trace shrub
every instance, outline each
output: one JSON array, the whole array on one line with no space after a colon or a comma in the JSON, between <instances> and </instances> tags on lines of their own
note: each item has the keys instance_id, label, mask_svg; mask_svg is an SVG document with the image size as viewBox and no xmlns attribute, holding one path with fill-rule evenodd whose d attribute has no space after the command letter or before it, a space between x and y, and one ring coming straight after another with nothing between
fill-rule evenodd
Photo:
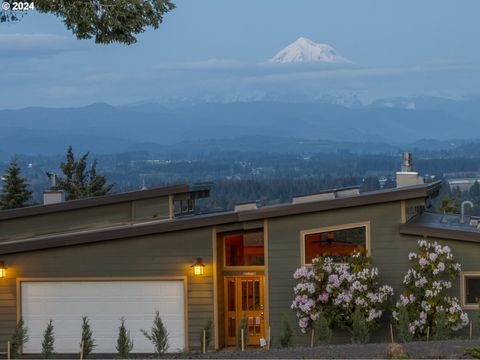
<instances>
[{"instance_id":1,"label":"shrub","mask_svg":"<svg viewBox=\"0 0 480 360\"><path fill-rule=\"evenodd\" d=\"M413 337L413 335L409 330L410 321L408 312L405 306L400 306L398 309L398 320L396 326L399 341L403 342L403 343L407 342L412 341Z\"/></svg>"},{"instance_id":2,"label":"shrub","mask_svg":"<svg viewBox=\"0 0 480 360\"><path fill-rule=\"evenodd\" d=\"M293 331L287 318L285 314L282 319L282 331L279 340L281 347L286 348L291 347L293 344Z\"/></svg>"},{"instance_id":3,"label":"shrub","mask_svg":"<svg viewBox=\"0 0 480 360\"><path fill-rule=\"evenodd\" d=\"M149 333L145 330L142 329L141 331L144 336L154 344L155 352L157 355L163 353L167 351L169 346L168 341L169 334L161 318L158 310L156 310L153 325Z\"/></svg>"},{"instance_id":4,"label":"shrub","mask_svg":"<svg viewBox=\"0 0 480 360\"><path fill-rule=\"evenodd\" d=\"M357 307L352 316L352 335L351 339L352 343L363 344L368 343L370 337L368 325L364 314L361 309Z\"/></svg>"},{"instance_id":5,"label":"shrub","mask_svg":"<svg viewBox=\"0 0 480 360\"><path fill-rule=\"evenodd\" d=\"M304 334L307 329L312 327L313 322L323 313L327 319L331 319L331 326L351 327L353 322L352 315L357 308L362 312L370 329L377 327L384 310L387 306L388 300L393 294L393 289L387 285L379 286L378 281L378 269L372 266L369 258L363 256L356 251L350 256L344 257L342 263L336 263L331 257L321 257L313 259L311 269L304 267L297 269L293 277L299 282L294 288L295 297L290 307L296 312L300 329Z\"/></svg>"},{"instance_id":6,"label":"shrub","mask_svg":"<svg viewBox=\"0 0 480 360\"><path fill-rule=\"evenodd\" d=\"M55 357L54 344L55 339L54 334L54 329L53 322L54 321L50 320L44 332L44 334L42 344L42 357L45 359L54 359Z\"/></svg>"},{"instance_id":7,"label":"shrub","mask_svg":"<svg viewBox=\"0 0 480 360\"><path fill-rule=\"evenodd\" d=\"M473 358L478 359L480 359L480 348L476 347L478 348L466 348L464 352Z\"/></svg>"},{"instance_id":8,"label":"shrub","mask_svg":"<svg viewBox=\"0 0 480 360\"><path fill-rule=\"evenodd\" d=\"M94 339L88 318L86 316L82 317L82 329L81 342L83 342L83 358L88 358L88 357L96 346L95 339Z\"/></svg>"},{"instance_id":9,"label":"shrub","mask_svg":"<svg viewBox=\"0 0 480 360\"><path fill-rule=\"evenodd\" d=\"M426 334L428 328L435 330L435 317L438 311L444 311L448 319L445 323L450 331L456 331L469 323L468 315L462 311L457 298L448 296L448 290L452 285L452 280L458 276L460 269L460 264L454 262L449 246L442 246L435 242L428 242L424 240L418 240L419 249L418 253L413 252L408 255L411 263L411 267L406 274L403 281L404 290L396 304L396 310L393 314L398 321L398 310L402 305L407 309L410 321L408 330L413 334L422 336Z\"/></svg>"},{"instance_id":10,"label":"shrub","mask_svg":"<svg viewBox=\"0 0 480 360\"><path fill-rule=\"evenodd\" d=\"M10 340L11 358L16 359L20 357L23 346L29 340L28 329L24 324L23 318L20 318L16 325L15 330Z\"/></svg>"},{"instance_id":11,"label":"shrub","mask_svg":"<svg viewBox=\"0 0 480 360\"><path fill-rule=\"evenodd\" d=\"M205 331L205 349L208 350L210 346L212 339L213 323L211 319L208 319L204 327L201 334L200 335L200 349L202 349L203 343L203 331Z\"/></svg>"},{"instance_id":12,"label":"shrub","mask_svg":"<svg viewBox=\"0 0 480 360\"><path fill-rule=\"evenodd\" d=\"M242 340L241 339L241 331L243 328L244 338L244 345L246 348L248 341L248 324L246 314L244 313L240 322L239 325L237 333L237 349L241 349Z\"/></svg>"},{"instance_id":13,"label":"shrub","mask_svg":"<svg viewBox=\"0 0 480 360\"><path fill-rule=\"evenodd\" d=\"M123 317L121 320L121 324L119 328L119 333L118 333L116 349L117 351L117 357L121 359L127 359L129 356L133 348L133 341L131 340L130 333L126 328L125 325L125 320Z\"/></svg>"},{"instance_id":14,"label":"shrub","mask_svg":"<svg viewBox=\"0 0 480 360\"><path fill-rule=\"evenodd\" d=\"M434 320L434 339L437 340L445 340L451 337L451 331L448 324L448 317L444 310L441 310L436 312Z\"/></svg>"},{"instance_id":15,"label":"shrub","mask_svg":"<svg viewBox=\"0 0 480 360\"><path fill-rule=\"evenodd\" d=\"M475 314L475 320L473 324L472 323L473 328L472 330L477 337L480 337L480 302L479 300L478 307L478 308Z\"/></svg>"},{"instance_id":16,"label":"shrub","mask_svg":"<svg viewBox=\"0 0 480 360\"><path fill-rule=\"evenodd\" d=\"M319 317L315 320L313 324L313 328L315 329L315 335L317 339L320 344L327 344L331 341L332 332L330 328L330 324L329 322L322 313L321 313Z\"/></svg>"}]
</instances>

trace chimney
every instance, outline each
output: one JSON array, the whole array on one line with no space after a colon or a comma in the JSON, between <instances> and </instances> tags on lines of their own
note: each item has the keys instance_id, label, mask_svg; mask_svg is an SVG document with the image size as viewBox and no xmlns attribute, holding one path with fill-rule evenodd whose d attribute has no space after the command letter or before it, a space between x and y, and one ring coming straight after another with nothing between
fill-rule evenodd
<instances>
[{"instance_id":1,"label":"chimney","mask_svg":"<svg viewBox=\"0 0 480 360\"><path fill-rule=\"evenodd\" d=\"M413 171L413 167L412 154L409 152L404 152L402 157L403 159L401 168L401 172L396 172L396 180L397 188L422 184L424 183L424 178L418 174L418 172Z\"/></svg>"},{"instance_id":2,"label":"chimney","mask_svg":"<svg viewBox=\"0 0 480 360\"><path fill-rule=\"evenodd\" d=\"M66 201L65 200L65 191L61 190L58 189L56 182L56 175L53 173L48 173L50 179L51 185L50 190L47 190L43 192L43 204L46 205L58 203Z\"/></svg>"}]
</instances>

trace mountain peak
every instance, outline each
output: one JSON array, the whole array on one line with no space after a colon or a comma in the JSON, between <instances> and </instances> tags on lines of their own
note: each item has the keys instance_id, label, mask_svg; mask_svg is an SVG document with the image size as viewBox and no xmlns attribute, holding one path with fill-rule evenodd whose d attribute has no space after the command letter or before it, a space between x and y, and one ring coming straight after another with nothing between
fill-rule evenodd
<instances>
[{"instance_id":1,"label":"mountain peak","mask_svg":"<svg viewBox=\"0 0 480 360\"><path fill-rule=\"evenodd\" d=\"M310 63L314 62L333 63L350 63L352 62L343 57L331 46L327 44L316 43L308 38L300 37L295 41L280 51L268 61L275 63Z\"/></svg>"}]
</instances>

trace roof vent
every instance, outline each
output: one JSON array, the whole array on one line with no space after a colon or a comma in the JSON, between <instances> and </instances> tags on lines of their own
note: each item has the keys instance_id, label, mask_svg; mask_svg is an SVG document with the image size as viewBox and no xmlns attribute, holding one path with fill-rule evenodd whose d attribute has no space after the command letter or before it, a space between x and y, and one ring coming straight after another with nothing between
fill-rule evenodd
<instances>
[{"instance_id":1,"label":"roof vent","mask_svg":"<svg viewBox=\"0 0 480 360\"><path fill-rule=\"evenodd\" d=\"M258 209L259 201L257 200L253 202L246 202L235 204L234 210L235 212L253 210Z\"/></svg>"},{"instance_id":2,"label":"roof vent","mask_svg":"<svg viewBox=\"0 0 480 360\"><path fill-rule=\"evenodd\" d=\"M326 200L330 200L338 198L342 198L352 196L359 195L359 187L357 184L356 186L344 187L345 188L332 189L312 194L297 196L292 197L292 203L297 204L318 201Z\"/></svg>"},{"instance_id":3,"label":"roof vent","mask_svg":"<svg viewBox=\"0 0 480 360\"><path fill-rule=\"evenodd\" d=\"M296 196L292 198L292 203L295 204L305 203L309 202L326 200L335 199L335 193L333 192L327 192L323 193L320 193L308 195L300 196Z\"/></svg>"}]
</instances>

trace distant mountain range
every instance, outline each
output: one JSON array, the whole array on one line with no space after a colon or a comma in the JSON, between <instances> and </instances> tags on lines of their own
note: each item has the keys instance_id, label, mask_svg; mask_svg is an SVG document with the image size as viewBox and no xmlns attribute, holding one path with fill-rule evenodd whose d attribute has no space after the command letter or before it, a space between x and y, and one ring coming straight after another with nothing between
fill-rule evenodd
<instances>
[{"instance_id":1,"label":"distant mountain range","mask_svg":"<svg viewBox=\"0 0 480 360\"><path fill-rule=\"evenodd\" d=\"M128 151L183 151L209 149L214 151L245 150L282 152L286 149L327 152L342 149L363 152L395 151L409 144L419 147L448 148L459 143L448 139L469 139L478 138L478 117L480 113L480 98L459 101L425 97L421 98L407 98L385 99L366 106L347 107L333 104L311 102L307 103L254 102L208 103L170 108L156 104L146 104L116 107L101 103L79 108L30 108L0 111L0 155L4 158L16 153L27 154L62 154L70 143L79 151L90 151L100 153L110 153Z\"/></svg>"},{"instance_id":2,"label":"distant mountain range","mask_svg":"<svg viewBox=\"0 0 480 360\"><path fill-rule=\"evenodd\" d=\"M351 61L341 56L331 45L316 43L311 40L304 37L301 37L280 51L268 61L272 63L312 63L316 62L323 63L351 63Z\"/></svg>"}]
</instances>

